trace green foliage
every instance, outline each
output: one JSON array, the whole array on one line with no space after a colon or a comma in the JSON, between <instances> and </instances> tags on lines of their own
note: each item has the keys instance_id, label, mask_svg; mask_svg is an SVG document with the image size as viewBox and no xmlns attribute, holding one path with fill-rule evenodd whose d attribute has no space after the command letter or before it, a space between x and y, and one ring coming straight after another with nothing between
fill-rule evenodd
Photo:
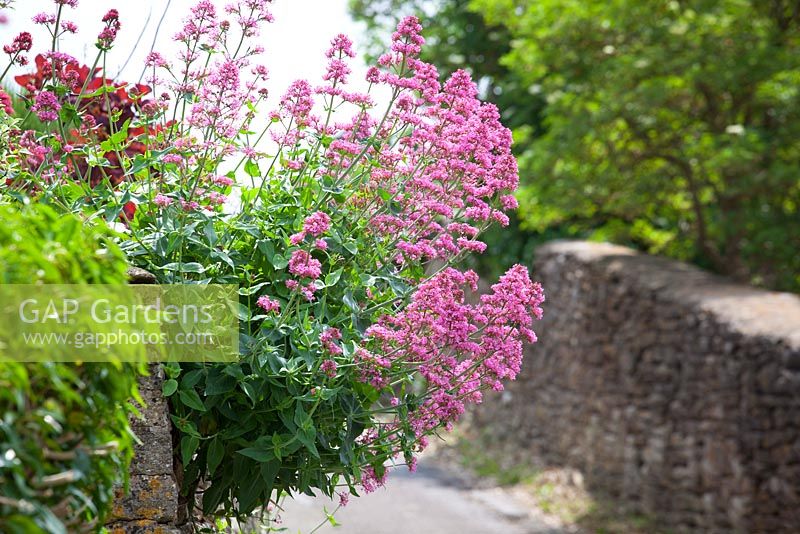
<instances>
[{"instance_id":1,"label":"green foliage","mask_svg":"<svg viewBox=\"0 0 800 534\"><path fill-rule=\"evenodd\" d=\"M307 181L302 188L291 187L284 176L271 172L261 188L242 188L243 213L233 216L201 210L187 212L174 205L159 212L139 209L131 227L137 237L123 245L130 258L155 272L162 283L231 283L240 285L241 360L226 364L167 364L163 392L170 400L172 421L182 435L175 452L183 473L182 493L187 501L202 487L202 511L209 516L247 516L280 494L312 493L317 488L330 497L337 491L355 492L365 466L381 475L386 461L396 454L395 436L370 442L356 440L366 428L374 427L379 390L358 380L357 364L340 362L336 378L327 376L320 368L326 351L319 338L327 326L342 329L342 359L352 362L364 330L395 302L410 294L407 280L424 275L424 269L417 264L399 273L385 258L390 257L392 243L377 241L366 233L367 220L353 217L358 208L340 208L332 231L324 238L327 244L314 301L308 303L300 294L287 288L289 258L296 248L288 240L308 212L307 204L324 203L322 199L340 199L350 192L338 190L331 179ZM281 314L266 314L255 302L265 292L281 302ZM406 391L404 385L396 390L409 406L421 403L425 392ZM309 162L309 174L321 163L316 158ZM400 445L410 459L412 442ZM163 268L180 263L182 269ZM385 265L376 272L375 262Z\"/></svg>"},{"instance_id":2,"label":"green foliage","mask_svg":"<svg viewBox=\"0 0 800 534\"><path fill-rule=\"evenodd\" d=\"M522 228L537 235L518 234L520 239L538 241L544 236L591 236L695 262L738 279L781 289L800 290L800 142L800 14L791 0L615 0L607 3L576 0L517 1L513 0L388 0L373 2L352 0L352 10L379 37L393 17L415 10L430 22L425 35L437 45L428 50L429 59L449 70L465 66L485 82L489 96L503 109L505 121L514 128L524 187L520 194ZM528 113L521 106L540 106L544 98L547 106L542 113ZM500 59L486 49L504 54Z\"/></svg>"},{"instance_id":3,"label":"green foliage","mask_svg":"<svg viewBox=\"0 0 800 534\"><path fill-rule=\"evenodd\" d=\"M25 99L18 94L11 90L6 88L6 93L10 95L14 112L14 116L21 118L17 126L20 130L32 130L36 132L46 132L48 129L37 117L34 113L29 113L30 103L25 101Z\"/></svg>"},{"instance_id":4,"label":"green foliage","mask_svg":"<svg viewBox=\"0 0 800 534\"><path fill-rule=\"evenodd\" d=\"M6 533L26 533L37 532L60 533L97 530L110 510L114 484L125 483L132 450L132 440L127 419L133 409L128 400L138 397L136 382L137 368L131 365L108 363L98 364L18 363L0 347L0 531ZM97 225L88 225L71 215L60 215L46 205L16 206L0 205L0 284L124 284L126 264L109 231Z\"/></svg>"},{"instance_id":5,"label":"green foliage","mask_svg":"<svg viewBox=\"0 0 800 534\"><path fill-rule=\"evenodd\" d=\"M387 86L392 94L382 117L370 95L345 90L346 60L354 55L348 38L334 38L323 89L301 80L293 83L266 124L255 123L265 72L240 69L257 51L247 42L257 33L248 25L242 33L224 31L210 40L205 32L187 32L190 53L179 60L183 67L158 67L171 80L153 93L164 95L141 101L145 87L103 89L101 94L80 95L43 62L29 79L54 90L52 95L37 94L37 101L59 100L60 113L37 113L53 131L14 133L20 118L2 120L12 140L3 151L7 196L28 196L87 218L125 226L120 245L129 261L154 273L160 283L201 286L212 283L238 285L240 299L229 310L239 318L239 352L230 363L169 363L162 392L169 399L176 440L174 451L187 518L209 526L216 517L269 515L269 503L286 494L322 492L329 496L373 490L384 482L388 462L411 464L430 436L451 425L485 389L499 389L498 380L516 376L524 342L535 339L529 327L543 297L522 266L509 271L487 300L470 304L465 293L477 286L476 275L451 269L468 255L485 247L478 237L494 221L504 221L518 183L508 130L500 124L495 108L474 99L478 87L459 73L441 87L429 67L416 61L420 39L417 20L406 20L392 41L390 58L369 74L370 87ZM205 24L214 14L195 8L188 24ZM489 58L493 69L501 69L499 50ZM97 128L80 130L80 123L96 122ZM265 12L239 17L269 19ZM256 148L263 137L277 143Z\"/></svg>"},{"instance_id":6,"label":"green foliage","mask_svg":"<svg viewBox=\"0 0 800 534\"><path fill-rule=\"evenodd\" d=\"M597 237L637 244L650 251L693 260L733 277L784 289L800 290L800 179L800 90L800 42L798 13L786 0L757 1L735 0L648 1L618 0L608 3L556 0L520 4L506 0L476 0L471 4L493 22L505 25L515 38L504 63L530 85L540 84L548 98L546 135L532 144L520 161L529 182L521 195L522 213L528 227L540 230L571 223L594 231Z\"/></svg>"}]
</instances>

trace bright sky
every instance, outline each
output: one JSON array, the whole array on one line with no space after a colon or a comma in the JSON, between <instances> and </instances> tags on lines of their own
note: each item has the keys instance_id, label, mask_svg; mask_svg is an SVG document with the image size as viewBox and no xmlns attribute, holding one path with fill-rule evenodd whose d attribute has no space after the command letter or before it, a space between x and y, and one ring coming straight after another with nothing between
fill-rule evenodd
<instances>
[{"instance_id":1,"label":"bright sky","mask_svg":"<svg viewBox=\"0 0 800 534\"><path fill-rule=\"evenodd\" d=\"M292 81L299 78L305 78L312 82L320 82L325 63L324 53L332 36L344 32L355 42L356 50L362 50L363 32L347 15L347 0L274 0L272 7L275 22L266 26L258 40L266 52L261 58L271 72L270 100L274 103ZM169 59L177 49L170 37L180 28L182 19L197 0L129 0L122 1L79 0L77 9L65 8L66 18L78 24L79 32L76 36L66 35L62 42L62 50L88 63L92 61L96 53L94 41L102 26L100 19L108 9L115 8L119 11L122 27L116 44L109 56L109 75L115 75L135 47L135 51L119 79L130 82L138 80L145 56L149 53L158 22L169 3L155 48ZM54 12L54 2L47 0L16 0L14 11L6 11L10 23L0 27L0 44L8 43L20 31L30 31L34 38L34 50L46 50L50 37L43 28L32 23L31 19L37 12ZM353 71L350 79L354 82L364 80L366 69L361 58L355 58L351 64ZM230 0L214 0L220 14ZM134 45L142 33L138 48ZM16 70L23 73L30 67Z\"/></svg>"}]
</instances>

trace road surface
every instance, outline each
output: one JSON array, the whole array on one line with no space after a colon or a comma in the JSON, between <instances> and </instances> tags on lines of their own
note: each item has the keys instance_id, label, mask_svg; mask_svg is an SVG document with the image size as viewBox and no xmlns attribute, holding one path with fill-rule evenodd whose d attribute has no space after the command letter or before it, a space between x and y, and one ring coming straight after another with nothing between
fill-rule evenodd
<instances>
[{"instance_id":1,"label":"road surface","mask_svg":"<svg viewBox=\"0 0 800 534\"><path fill-rule=\"evenodd\" d=\"M391 472L386 486L360 498L351 497L348 506L339 509L335 516L341 526L335 527L327 524L319 529L316 533L357 534L564 534L568 532L556 526L538 511L515 500L513 496L500 488L479 489L452 475L431 461L422 459L415 474L401 467ZM339 504L324 498L314 498L301 495L285 502L281 527L286 527L289 534L308 534L325 519L323 505L332 511Z\"/></svg>"}]
</instances>

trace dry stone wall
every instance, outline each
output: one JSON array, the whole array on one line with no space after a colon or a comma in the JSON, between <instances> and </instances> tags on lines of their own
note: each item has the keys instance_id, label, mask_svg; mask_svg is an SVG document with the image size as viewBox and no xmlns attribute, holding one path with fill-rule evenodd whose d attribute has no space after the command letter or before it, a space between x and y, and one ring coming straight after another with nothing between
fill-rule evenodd
<instances>
[{"instance_id":1,"label":"dry stone wall","mask_svg":"<svg viewBox=\"0 0 800 534\"><path fill-rule=\"evenodd\" d=\"M734 284L680 262L638 254L624 247L584 242L554 242L538 249L534 272L547 292L544 321L538 327L540 342L528 350L522 375L500 396L491 396L475 414L475 421L521 460L534 461L543 466L563 466L580 469L590 489L615 497L637 511L647 513L677 532L800 532L800 299L795 295L774 293Z\"/></svg>"},{"instance_id":2,"label":"dry stone wall","mask_svg":"<svg viewBox=\"0 0 800 534\"><path fill-rule=\"evenodd\" d=\"M173 472L171 428L166 400L161 393L163 373L158 365L152 365L150 375L140 380L139 390L147 406L142 411L142 418L134 418L130 425L142 443L135 447L135 455L130 468L130 489L127 495L119 487L115 501L111 521L107 528L111 534L179 534L180 530L176 528L178 491Z\"/></svg>"},{"instance_id":3,"label":"dry stone wall","mask_svg":"<svg viewBox=\"0 0 800 534\"><path fill-rule=\"evenodd\" d=\"M139 380L139 390L145 405L140 407L141 417L136 417L131 420L132 429L140 441L135 447L135 454L130 467L130 487L126 494L121 487L117 489L111 519L107 527L111 534L180 534L177 524L178 490L173 468L171 425L167 402L162 393L164 374L159 364L150 364L149 375ZM156 277L147 271L137 268L130 268L127 273L130 284L156 284Z\"/></svg>"}]
</instances>

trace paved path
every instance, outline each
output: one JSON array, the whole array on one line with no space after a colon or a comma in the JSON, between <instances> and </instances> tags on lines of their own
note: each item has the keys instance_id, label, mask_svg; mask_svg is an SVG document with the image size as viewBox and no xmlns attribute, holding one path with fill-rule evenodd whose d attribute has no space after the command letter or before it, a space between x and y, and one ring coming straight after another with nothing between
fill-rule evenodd
<instances>
[{"instance_id":1,"label":"paved path","mask_svg":"<svg viewBox=\"0 0 800 534\"><path fill-rule=\"evenodd\" d=\"M483 489L470 488L465 482L448 475L447 471L423 459L416 473L410 473L401 467L390 473L387 486L360 498L351 497L349 504L336 513L336 520L342 525L335 528L328 524L319 529L317 533L356 534L562 534L566 531L553 526L537 511L517 501L505 491L499 488ZM336 504L325 498L313 498L302 495L285 504L282 527L286 527L288 534L302 533L307 534L325 518L322 508L335 509Z\"/></svg>"}]
</instances>

